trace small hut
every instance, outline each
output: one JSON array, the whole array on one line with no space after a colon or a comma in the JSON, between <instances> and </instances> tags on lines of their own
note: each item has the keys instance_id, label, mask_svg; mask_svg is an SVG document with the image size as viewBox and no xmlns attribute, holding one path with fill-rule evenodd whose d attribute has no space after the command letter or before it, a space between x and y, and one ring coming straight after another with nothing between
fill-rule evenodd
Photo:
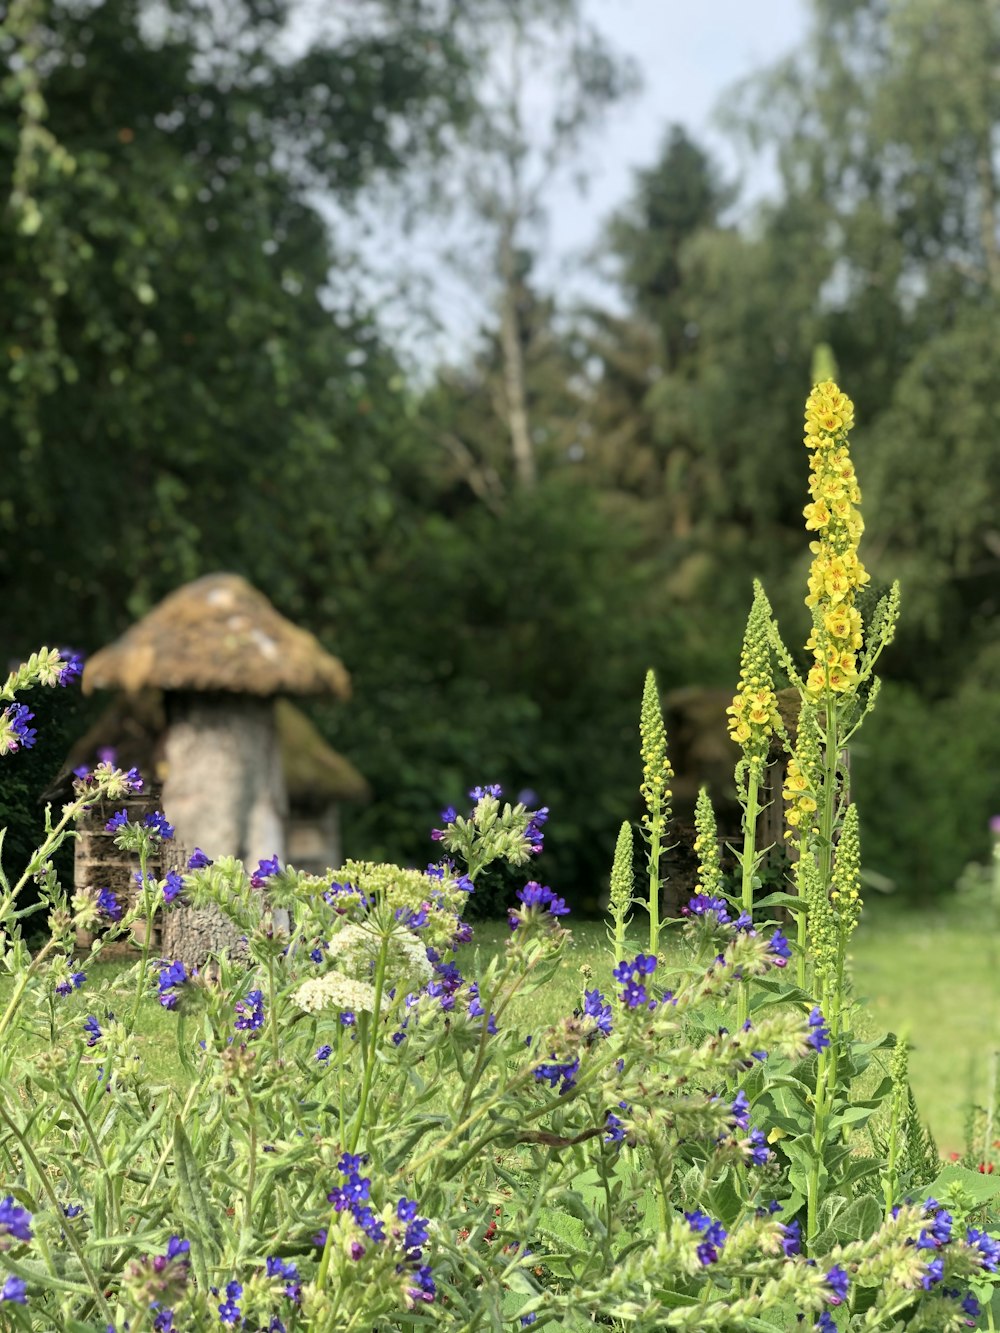
<instances>
[{"instance_id":1,"label":"small hut","mask_svg":"<svg viewBox=\"0 0 1000 1333\"><path fill-rule=\"evenodd\" d=\"M281 695L322 694L349 698L350 677L340 661L325 651L314 636L284 619L264 596L238 575L209 575L174 592L116 641L90 658L84 674L83 690L114 689L122 693L71 753L62 780L77 763L91 763L101 747L114 747L119 764L137 765L176 831L176 846L189 850L199 846L212 858L232 854L250 865L275 855L287 861L292 847L311 853L311 865L323 870L340 859L337 801L367 798L367 784L349 762L328 748L311 723ZM232 941L201 913L176 909L171 914L174 955L196 964L198 954ZM82 828L77 851L77 883L90 882L103 865L98 826Z\"/></svg>"},{"instance_id":2,"label":"small hut","mask_svg":"<svg viewBox=\"0 0 1000 1333\"><path fill-rule=\"evenodd\" d=\"M84 693L111 688L132 696L151 689L161 693L164 711L162 743L163 807L184 846L200 846L209 856L234 855L250 863L276 854L284 860L287 796L274 709L275 695L324 694L347 700L350 693L349 675L341 662L325 651L314 636L283 618L263 595L237 574L204 576L174 592L112 644L93 655L82 676Z\"/></svg>"}]
</instances>

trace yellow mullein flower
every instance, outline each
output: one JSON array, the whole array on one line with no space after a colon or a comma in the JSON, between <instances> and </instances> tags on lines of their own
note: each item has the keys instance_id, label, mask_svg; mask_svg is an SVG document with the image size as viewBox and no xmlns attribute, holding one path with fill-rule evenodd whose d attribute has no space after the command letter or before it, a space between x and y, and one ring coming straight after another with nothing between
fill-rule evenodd
<instances>
[{"instance_id":1,"label":"yellow mullein flower","mask_svg":"<svg viewBox=\"0 0 1000 1333\"><path fill-rule=\"evenodd\" d=\"M748 765L759 773L763 771L770 744L771 735L781 724L772 680L768 632L770 619L770 610L762 591L757 591L750 611L741 654L741 670L737 693L728 709L730 734L733 740L742 747Z\"/></svg>"}]
</instances>

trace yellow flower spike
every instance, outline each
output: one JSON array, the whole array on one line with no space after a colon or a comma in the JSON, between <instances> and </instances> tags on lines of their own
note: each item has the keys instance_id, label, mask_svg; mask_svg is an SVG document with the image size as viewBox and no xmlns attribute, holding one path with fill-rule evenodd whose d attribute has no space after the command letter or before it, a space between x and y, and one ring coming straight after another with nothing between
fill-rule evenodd
<instances>
[{"instance_id":1,"label":"yellow flower spike","mask_svg":"<svg viewBox=\"0 0 1000 1333\"><path fill-rule=\"evenodd\" d=\"M854 421L853 404L831 379L815 385L806 404L806 446L811 450L810 503L804 509L807 530L816 531L819 539L809 544L814 557L810 571L806 603L813 611L814 625L806 646L815 659L807 679L807 691L815 696L828 689L838 694L847 694L858 682L854 654L861 645L861 620L853 605L856 594L870 579L856 552L865 525L856 506L861 500L846 436Z\"/></svg>"},{"instance_id":2,"label":"yellow flower spike","mask_svg":"<svg viewBox=\"0 0 1000 1333\"><path fill-rule=\"evenodd\" d=\"M853 803L846 812L835 856L831 896L839 926L845 941L857 926L863 906L860 891L860 851L858 809Z\"/></svg>"},{"instance_id":3,"label":"yellow flower spike","mask_svg":"<svg viewBox=\"0 0 1000 1333\"><path fill-rule=\"evenodd\" d=\"M748 620L741 655L741 672L736 696L728 709L730 734L733 740L743 748L745 761L749 769L762 774L769 750L771 735L780 724L773 682L769 634L771 615L766 597L758 585Z\"/></svg>"}]
</instances>

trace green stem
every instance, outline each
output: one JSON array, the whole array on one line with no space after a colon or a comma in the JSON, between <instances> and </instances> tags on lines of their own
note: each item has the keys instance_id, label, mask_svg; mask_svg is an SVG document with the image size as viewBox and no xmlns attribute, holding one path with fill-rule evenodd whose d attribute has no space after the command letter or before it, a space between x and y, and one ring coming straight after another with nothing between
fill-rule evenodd
<instances>
[{"instance_id":1,"label":"green stem","mask_svg":"<svg viewBox=\"0 0 1000 1333\"><path fill-rule=\"evenodd\" d=\"M62 1091L65 1097L75 1109L90 1141L97 1161L107 1181L112 1203L112 1210L116 1231L122 1231L118 1203L118 1196L101 1146L85 1109L80 1102L72 1085Z\"/></svg>"},{"instance_id":2,"label":"green stem","mask_svg":"<svg viewBox=\"0 0 1000 1333\"><path fill-rule=\"evenodd\" d=\"M274 958L269 953L268 960L269 986L269 1025L274 1063L276 1069L280 1064L280 1046L277 1019L276 987Z\"/></svg>"},{"instance_id":3,"label":"green stem","mask_svg":"<svg viewBox=\"0 0 1000 1333\"><path fill-rule=\"evenodd\" d=\"M660 860L661 856L660 835L662 817L659 800L651 814L650 829L650 842L648 858L649 874L649 899L648 903L649 925L649 954L655 958L657 956L660 927L659 905L660 901Z\"/></svg>"},{"instance_id":4,"label":"green stem","mask_svg":"<svg viewBox=\"0 0 1000 1333\"><path fill-rule=\"evenodd\" d=\"M741 904L744 912L753 918L754 873L756 862L756 833L759 808L759 771L755 762L751 759L747 787L747 797L743 817L744 838L741 859ZM747 1020L749 1007L749 985L741 982L737 999L737 1024L740 1029Z\"/></svg>"},{"instance_id":5,"label":"green stem","mask_svg":"<svg viewBox=\"0 0 1000 1333\"><path fill-rule=\"evenodd\" d=\"M55 938L50 938L34 958L29 966L19 978L6 1009L0 1021L0 1036L2 1036L10 1024L31 979L37 972L40 965L45 958L54 948L56 944Z\"/></svg>"},{"instance_id":6,"label":"green stem","mask_svg":"<svg viewBox=\"0 0 1000 1333\"><path fill-rule=\"evenodd\" d=\"M248 1096L247 1103L249 1118L249 1154L248 1173L245 1197L243 1228L244 1236L249 1236L252 1228L253 1214L252 1206L257 1164L257 1124L255 1107L252 1098Z\"/></svg>"},{"instance_id":7,"label":"green stem","mask_svg":"<svg viewBox=\"0 0 1000 1333\"><path fill-rule=\"evenodd\" d=\"M145 989L152 930L152 896L149 891L147 871L148 853L145 847L140 851L140 871L142 887L142 917L144 926L142 955L133 1006L127 1028L130 1035L134 1030Z\"/></svg>"}]
</instances>

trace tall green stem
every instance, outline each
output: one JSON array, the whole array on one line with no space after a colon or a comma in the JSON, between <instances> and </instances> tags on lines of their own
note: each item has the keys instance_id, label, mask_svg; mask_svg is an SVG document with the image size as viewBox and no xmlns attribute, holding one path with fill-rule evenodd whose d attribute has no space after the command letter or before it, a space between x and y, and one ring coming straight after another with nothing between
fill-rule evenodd
<instances>
[{"instance_id":1,"label":"tall green stem","mask_svg":"<svg viewBox=\"0 0 1000 1333\"><path fill-rule=\"evenodd\" d=\"M660 928L659 906L660 902L660 861L661 855L660 830L662 815L658 801L653 814L648 857L649 875L649 899L648 903L649 923L649 952L653 957L657 957Z\"/></svg>"},{"instance_id":2,"label":"tall green stem","mask_svg":"<svg viewBox=\"0 0 1000 1333\"><path fill-rule=\"evenodd\" d=\"M747 784L747 796L743 819L744 835L741 863L741 908L753 919L754 873L756 862L756 833L759 808L759 772L755 761L750 767ZM748 1018L749 1000L749 986L745 983L741 983L738 994L738 1026L742 1027Z\"/></svg>"},{"instance_id":3,"label":"tall green stem","mask_svg":"<svg viewBox=\"0 0 1000 1333\"><path fill-rule=\"evenodd\" d=\"M130 1033L134 1030L145 989L152 932L152 896L149 890L147 871L148 853L144 847L140 852L140 871L142 887L142 916L144 928L141 960L133 1006L127 1029Z\"/></svg>"},{"instance_id":4,"label":"tall green stem","mask_svg":"<svg viewBox=\"0 0 1000 1333\"><path fill-rule=\"evenodd\" d=\"M28 968L22 973L17 982L8 1004L0 1021L0 1037L4 1033L12 1020L30 980L37 972L42 962L55 946L56 942L55 938L50 938L34 958Z\"/></svg>"}]
</instances>

